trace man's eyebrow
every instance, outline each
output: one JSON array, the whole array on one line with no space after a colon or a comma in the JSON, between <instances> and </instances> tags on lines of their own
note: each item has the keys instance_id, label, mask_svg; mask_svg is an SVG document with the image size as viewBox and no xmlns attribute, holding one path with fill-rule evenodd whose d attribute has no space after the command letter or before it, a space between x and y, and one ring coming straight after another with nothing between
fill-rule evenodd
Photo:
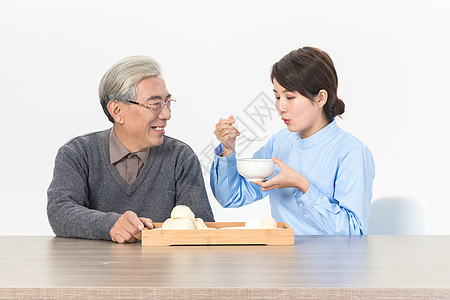
<instances>
[{"instance_id":1,"label":"man's eyebrow","mask_svg":"<svg viewBox=\"0 0 450 300\"><path fill-rule=\"evenodd\" d=\"M153 95L155 96L149 96L151 97L147 98L147 101L152 100L162 100L162 97L158 95ZM169 98L171 98L172 95L170 94L169 93L166 97L166 99Z\"/></svg>"},{"instance_id":2,"label":"man's eyebrow","mask_svg":"<svg viewBox=\"0 0 450 300\"><path fill-rule=\"evenodd\" d=\"M156 96L151 96L146 99L148 100L160 100L163 98L161 96L155 95Z\"/></svg>"}]
</instances>

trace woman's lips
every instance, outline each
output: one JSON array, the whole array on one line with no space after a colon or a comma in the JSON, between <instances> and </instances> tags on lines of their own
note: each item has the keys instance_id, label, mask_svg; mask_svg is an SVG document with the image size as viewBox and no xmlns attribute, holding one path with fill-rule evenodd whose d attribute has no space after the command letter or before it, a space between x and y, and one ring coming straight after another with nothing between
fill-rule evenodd
<instances>
[{"instance_id":1,"label":"woman's lips","mask_svg":"<svg viewBox=\"0 0 450 300\"><path fill-rule=\"evenodd\" d=\"M287 125L289 125L290 121L289 119L282 118L283 122Z\"/></svg>"}]
</instances>

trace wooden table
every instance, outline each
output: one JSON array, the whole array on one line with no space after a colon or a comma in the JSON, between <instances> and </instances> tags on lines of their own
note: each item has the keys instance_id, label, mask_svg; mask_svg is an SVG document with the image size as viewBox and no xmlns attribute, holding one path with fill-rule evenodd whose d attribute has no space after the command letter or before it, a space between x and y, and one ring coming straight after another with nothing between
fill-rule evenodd
<instances>
[{"instance_id":1,"label":"wooden table","mask_svg":"<svg viewBox=\"0 0 450 300\"><path fill-rule=\"evenodd\" d=\"M0 240L0 299L211 299L239 299L243 298L258 299L296 299L300 298L345 299L450 299L450 236L297 236L295 246L195 246L141 247L140 243L122 245L106 241L97 241L41 236L2 236Z\"/></svg>"}]
</instances>

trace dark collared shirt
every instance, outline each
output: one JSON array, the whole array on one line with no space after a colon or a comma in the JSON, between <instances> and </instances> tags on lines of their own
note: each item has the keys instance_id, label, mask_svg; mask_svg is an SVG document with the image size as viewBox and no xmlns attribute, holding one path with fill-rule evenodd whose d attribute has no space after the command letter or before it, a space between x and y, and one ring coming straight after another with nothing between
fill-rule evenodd
<instances>
[{"instance_id":1,"label":"dark collared shirt","mask_svg":"<svg viewBox=\"0 0 450 300\"><path fill-rule=\"evenodd\" d=\"M114 131L114 127L110 130L109 137L110 163L114 165L123 179L129 184L131 184L134 182L147 161L150 152L150 148L145 149L141 151L133 153L128 150L117 138Z\"/></svg>"}]
</instances>

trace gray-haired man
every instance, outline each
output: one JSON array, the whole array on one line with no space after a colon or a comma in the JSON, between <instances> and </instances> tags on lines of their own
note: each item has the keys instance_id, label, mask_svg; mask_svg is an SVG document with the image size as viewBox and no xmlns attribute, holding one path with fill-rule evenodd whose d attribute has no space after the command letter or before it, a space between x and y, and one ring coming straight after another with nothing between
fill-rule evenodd
<instances>
[{"instance_id":1,"label":"gray-haired man","mask_svg":"<svg viewBox=\"0 0 450 300\"><path fill-rule=\"evenodd\" d=\"M56 158L53 178L48 190L48 199L47 212L50 224L57 236L112 240L120 243L133 242L140 239L140 230L145 227L153 228L152 221L161 222L170 217L170 212L175 205L183 204L189 206L197 217L202 218L206 221L213 221L213 215L205 190L200 164L197 157L190 147L181 141L165 136L165 128L171 116L171 109L175 103L162 78L159 64L152 57L142 56L132 56L117 62L102 78L99 88L100 102L107 117L114 124L112 128L74 138L60 148Z\"/></svg>"}]
</instances>

